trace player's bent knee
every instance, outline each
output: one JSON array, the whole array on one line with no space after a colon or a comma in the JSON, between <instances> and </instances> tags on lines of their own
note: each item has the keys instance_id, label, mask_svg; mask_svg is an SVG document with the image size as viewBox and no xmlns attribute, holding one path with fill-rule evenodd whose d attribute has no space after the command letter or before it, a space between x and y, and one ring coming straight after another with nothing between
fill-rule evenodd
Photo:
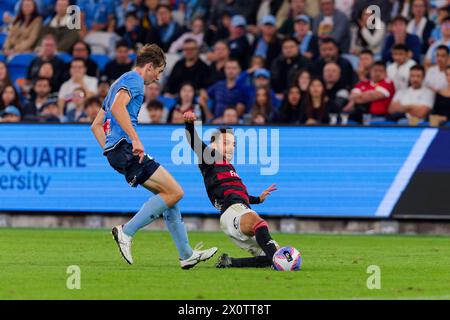
<instances>
[{"instance_id":1,"label":"player's bent knee","mask_svg":"<svg viewBox=\"0 0 450 320\"><path fill-rule=\"evenodd\" d=\"M253 236L254 235L257 228L262 225L267 224L260 216L253 212L249 212L241 217L240 224L240 228L242 233L249 236Z\"/></svg>"}]
</instances>

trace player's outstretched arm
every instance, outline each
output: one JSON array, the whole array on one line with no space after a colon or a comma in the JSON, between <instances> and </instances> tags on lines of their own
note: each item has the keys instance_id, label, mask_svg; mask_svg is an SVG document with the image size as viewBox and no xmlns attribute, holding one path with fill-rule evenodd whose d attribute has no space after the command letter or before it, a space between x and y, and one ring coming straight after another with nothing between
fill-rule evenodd
<instances>
[{"instance_id":1,"label":"player's outstretched arm","mask_svg":"<svg viewBox=\"0 0 450 320\"><path fill-rule=\"evenodd\" d=\"M204 150L207 148L207 145L201 140L196 131L194 125L194 123L197 119L196 115L192 112L187 112L183 114L186 128L186 133L187 139L190 144L191 147L200 159L203 159Z\"/></svg>"},{"instance_id":2,"label":"player's outstretched arm","mask_svg":"<svg viewBox=\"0 0 450 320\"><path fill-rule=\"evenodd\" d=\"M131 119L126 107L130 101L131 97L127 91L122 89L123 90L119 90L115 97L114 101L111 108L111 112L115 119L123 130L128 136L132 142L133 150L133 155L139 156L141 162L143 161L144 155L144 148L132 124Z\"/></svg>"},{"instance_id":3,"label":"player's outstretched arm","mask_svg":"<svg viewBox=\"0 0 450 320\"><path fill-rule=\"evenodd\" d=\"M255 197L249 196L250 204L256 204L263 203L266 199L272 192L277 190L277 188L275 184L272 184L270 187L263 191L259 197Z\"/></svg>"},{"instance_id":4,"label":"player's outstretched arm","mask_svg":"<svg viewBox=\"0 0 450 320\"><path fill-rule=\"evenodd\" d=\"M100 109L96 117L91 125L91 129L95 137L102 149L103 149L106 142L106 138L103 127L105 117L105 113L103 109Z\"/></svg>"}]
</instances>

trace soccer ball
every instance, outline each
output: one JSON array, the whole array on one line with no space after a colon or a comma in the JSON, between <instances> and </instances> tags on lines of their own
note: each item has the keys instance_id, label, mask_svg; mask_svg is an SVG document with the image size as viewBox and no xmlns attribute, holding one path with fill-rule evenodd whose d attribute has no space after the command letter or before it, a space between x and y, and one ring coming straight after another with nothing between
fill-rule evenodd
<instances>
[{"instance_id":1,"label":"soccer ball","mask_svg":"<svg viewBox=\"0 0 450 320\"><path fill-rule=\"evenodd\" d=\"M278 271L295 271L300 270L302 261L301 253L293 247L287 246L281 248L274 254L273 259L273 268Z\"/></svg>"}]
</instances>

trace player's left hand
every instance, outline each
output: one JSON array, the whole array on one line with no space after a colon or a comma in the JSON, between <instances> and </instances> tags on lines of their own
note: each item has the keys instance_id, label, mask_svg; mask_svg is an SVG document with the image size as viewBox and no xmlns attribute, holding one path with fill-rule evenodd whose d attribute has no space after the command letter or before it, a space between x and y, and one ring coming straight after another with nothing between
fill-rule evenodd
<instances>
[{"instance_id":1,"label":"player's left hand","mask_svg":"<svg viewBox=\"0 0 450 320\"><path fill-rule=\"evenodd\" d=\"M277 190L275 183L274 185L273 183L270 187L263 191L259 197L260 198L260 202L263 203L268 195L270 195L272 192Z\"/></svg>"}]
</instances>

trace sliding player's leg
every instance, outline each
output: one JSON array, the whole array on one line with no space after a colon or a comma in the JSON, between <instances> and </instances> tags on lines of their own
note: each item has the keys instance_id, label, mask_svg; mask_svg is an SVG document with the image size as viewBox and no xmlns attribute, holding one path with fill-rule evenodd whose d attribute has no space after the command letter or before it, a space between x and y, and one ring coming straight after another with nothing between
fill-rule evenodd
<instances>
[{"instance_id":1,"label":"sliding player's leg","mask_svg":"<svg viewBox=\"0 0 450 320\"><path fill-rule=\"evenodd\" d=\"M222 255L216 265L217 268L234 267L269 267L272 263L272 258L277 249L277 243L269 236L267 223L252 210L241 204L236 204L227 209L221 216L221 228L238 246L252 254L254 258L234 258L230 257L226 254Z\"/></svg>"},{"instance_id":2,"label":"sliding player's leg","mask_svg":"<svg viewBox=\"0 0 450 320\"><path fill-rule=\"evenodd\" d=\"M164 200L168 207L162 214L167 227L176 245L179 255L182 268L187 269L194 267L198 262L207 260L213 256L217 251L215 247L205 250L195 249L193 250L189 244L186 228L182 218L178 203L182 196L183 192L180 186L168 171L162 167L160 167L143 186L155 193L157 193ZM173 197L178 194L178 196Z\"/></svg>"}]
</instances>

